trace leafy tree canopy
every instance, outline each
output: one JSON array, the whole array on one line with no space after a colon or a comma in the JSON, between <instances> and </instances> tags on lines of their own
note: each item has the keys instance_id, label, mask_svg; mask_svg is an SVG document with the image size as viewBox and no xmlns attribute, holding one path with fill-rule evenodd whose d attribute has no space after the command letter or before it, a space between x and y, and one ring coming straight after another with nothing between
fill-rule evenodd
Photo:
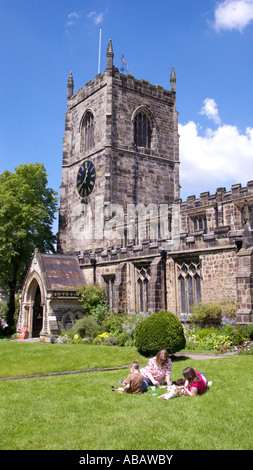
<instances>
[{"instance_id":1,"label":"leafy tree canopy","mask_svg":"<svg viewBox=\"0 0 253 470\"><path fill-rule=\"evenodd\" d=\"M13 296L24 272L27 263L31 257L36 247L42 252L54 251L54 245L56 238L52 231L52 226L57 208L57 194L53 189L47 188L48 181L44 165L39 163L31 164L22 164L15 168L15 172L4 171L0 176L0 267L0 286L7 289L10 294L10 310L13 302Z\"/></svg>"},{"instance_id":2,"label":"leafy tree canopy","mask_svg":"<svg viewBox=\"0 0 253 470\"><path fill-rule=\"evenodd\" d=\"M106 301L106 296L104 288L97 285L93 285L89 284L91 285L80 285L77 292L80 299L80 302L85 311L86 315L91 315L95 314L96 308L100 305L105 305Z\"/></svg>"}]
</instances>

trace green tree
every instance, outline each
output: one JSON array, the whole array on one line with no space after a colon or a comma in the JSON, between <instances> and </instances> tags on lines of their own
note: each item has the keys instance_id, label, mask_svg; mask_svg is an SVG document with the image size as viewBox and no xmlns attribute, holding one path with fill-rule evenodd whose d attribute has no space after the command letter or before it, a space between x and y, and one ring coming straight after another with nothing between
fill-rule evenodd
<instances>
[{"instance_id":1,"label":"green tree","mask_svg":"<svg viewBox=\"0 0 253 470\"><path fill-rule=\"evenodd\" d=\"M93 285L89 284L91 285L80 285L77 292L80 300L80 302L85 311L86 315L91 315L95 314L96 308L100 305L105 305L106 303L106 296L104 288L97 285Z\"/></svg>"},{"instance_id":2,"label":"green tree","mask_svg":"<svg viewBox=\"0 0 253 470\"><path fill-rule=\"evenodd\" d=\"M52 231L52 226L57 208L57 193L53 190L47 187L48 182L46 172L43 164L33 163L18 166L13 173L6 170L0 176L0 286L8 292L10 297L7 319L9 326L14 326L15 298L15 293L20 284L28 262L32 255L36 247L42 252L54 252L54 245L56 238Z\"/></svg>"}]
</instances>

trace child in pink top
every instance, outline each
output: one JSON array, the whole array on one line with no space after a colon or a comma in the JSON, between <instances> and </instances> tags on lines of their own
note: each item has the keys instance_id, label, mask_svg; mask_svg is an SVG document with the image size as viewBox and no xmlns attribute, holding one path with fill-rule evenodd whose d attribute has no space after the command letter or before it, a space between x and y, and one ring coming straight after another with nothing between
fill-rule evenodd
<instances>
[{"instance_id":1,"label":"child in pink top","mask_svg":"<svg viewBox=\"0 0 253 470\"><path fill-rule=\"evenodd\" d=\"M202 393L206 390L207 384L207 380L204 374L202 374L190 367L188 367L184 369L183 374L186 380L184 385L184 389L187 395L191 396L195 396Z\"/></svg>"}]
</instances>

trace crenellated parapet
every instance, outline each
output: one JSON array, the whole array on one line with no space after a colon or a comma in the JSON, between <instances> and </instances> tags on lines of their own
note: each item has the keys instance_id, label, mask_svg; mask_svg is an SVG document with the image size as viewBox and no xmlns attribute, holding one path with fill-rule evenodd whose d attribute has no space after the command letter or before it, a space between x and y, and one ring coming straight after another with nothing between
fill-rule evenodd
<instances>
[{"instance_id":1,"label":"crenellated parapet","mask_svg":"<svg viewBox=\"0 0 253 470\"><path fill-rule=\"evenodd\" d=\"M95 77L93 81L89 80L85 85L84 87L79 87L75 94L73 92L74 86L72 73L67 83L68 93L68 109L74 108L76 106L84 100L98 91L105 86L106 86L106 80L104 75L98 74Z\"/></svg>"},{"instance_id":2,"label":"crenellated parapet","mask_svg":"<svg viewBox=\"0 0 253 470\"><path fill-rule=\"evenodd\" d=\"M242 201L243 203L245 198L250 197L253 201L253 179L247 183L248 184L244 187L239 183L231 186L231 190L227 191L225 187L221 187L216 190L215 194L210 195L210 191L204 192L203 191L197 199L195 195L191 195L187 197L187 200L181 203L181 207L182 211L189 209L197 209L214 204L216 202L228 203L232 201L236 203Z\"/></svg>"},{"instance_id":3,"label":"crenellated parapet","mask_svg":"<svg viewBox=\"0 0 253 470\"><path fill-rule=\"evenodd\" d=\"M115 84L124 87L137 93L141 95L144 100L146 96L154 98L158 100L166 102L166 104L172 107L174 106L175 98L175 91L170 91L166 89L159 85L153 85L148 81L144 79L138 79L130 74L121 74L115 66L113 75Z\"/></svg>"},{"instance_id":4,"label":"crenellated parapet","mask_svg":"<svg viewBox=\"0 0 253 470\"><path fill-rule=\"evenodd\" d=\"M226 188L218 188L215 194L210 195L209 191L201 193L199 199L193 195L188 197L186 201L181 203L181 231L189 235L198 237L201 233L205 235L203 239L209 238L211 234L215 235L219 233L228 234L233 232L236 237L236 232L242 230L243 222L243 208L246 199L249 205L250 211L252 213L251 206L253 209L253 181L249 181L245 187L240 184L236 184L232 185L231 190L227 191Z\"/></svg>"}]
</instances>

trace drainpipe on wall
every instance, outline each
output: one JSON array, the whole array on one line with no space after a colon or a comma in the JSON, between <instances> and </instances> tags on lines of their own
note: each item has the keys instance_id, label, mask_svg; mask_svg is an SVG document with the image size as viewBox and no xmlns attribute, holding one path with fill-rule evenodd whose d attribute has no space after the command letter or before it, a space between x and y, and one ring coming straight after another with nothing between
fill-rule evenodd
<instances>
[{"instance_id":1,"label":"drainpipe on wall","mask_svg":"<svg viewBox=\"0 0 253 470\"><path fill-rule=\"evenodd\" d=\"M93 267L93 283L96 284L96 259L95 257L91 257L90 260L91 263Z\"/></svg>"},{"instance_id":2,"label":"drainpipe on wall","mask_svg":"<svg viewBox=\"0 0 253 470\"><path fill-rule=\"evenodd\" d=\"M167 310L167 290L166 273L166 269L167 253L164 249L161 253L161 256L164 279L164 302L165 310Z\"/></svg>"}]
</instances>

